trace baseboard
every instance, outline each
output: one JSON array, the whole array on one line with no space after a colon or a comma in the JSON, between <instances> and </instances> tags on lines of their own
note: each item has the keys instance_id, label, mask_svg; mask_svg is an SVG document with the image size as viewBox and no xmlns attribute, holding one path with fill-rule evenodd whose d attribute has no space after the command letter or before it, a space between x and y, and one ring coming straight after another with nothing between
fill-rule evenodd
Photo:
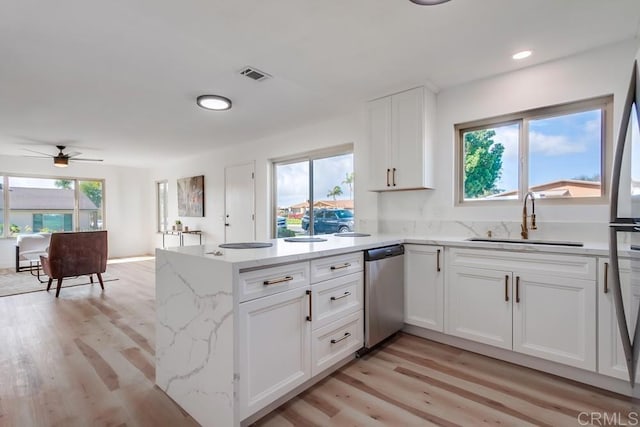
<instances>
[{"instance_id":1,"label":"baseboard","mask_svg":"<svg viewBox=\"0 0 640 427\"><path fill-rule=\"evenodd\" d=\"M411 325L405 325L403 332L437 342L511 363L558 376L563 378L614 392L628 397L640 398L640 388L631 388L628 382L593 372L553 362L480 343Z\"/></svg>"}]
</instances>

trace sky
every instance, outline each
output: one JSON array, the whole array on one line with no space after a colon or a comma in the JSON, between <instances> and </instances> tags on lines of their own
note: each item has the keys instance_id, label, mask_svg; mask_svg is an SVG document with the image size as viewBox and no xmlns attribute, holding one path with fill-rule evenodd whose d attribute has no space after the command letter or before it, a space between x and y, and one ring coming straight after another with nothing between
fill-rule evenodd
<instances>
[{"instance_id":1,"label":"sky","mask_svg":"<svg viewBox=\"0 0 640 427\"><path fill-rule=\"evenodd\" d=\"M537 185L561 179L571 179L582 176L592 176L600 174L600 151L601 140L600 136L601 118L600 109L567 115L533 120L529 120L529 186ZM494 139L495 143L502 143L505 148L503 156L503 169L501 177L497 184L498 188L506 191L518 189L518 146L519 124L512 124L505 126L493 128L496 132Z\"/></svg>"},{"instance_id":2,"label":"sky","mask_svg":"<svg viewBox=\"0 0 640 427\"><path fill-rule=\"evenodd\" d=\"M314 175L314 200L332 200L332 197L327 197L327 193L336 186L340 186L343 192L342 196L336 196L337 201L350 199L349 186L342 183L345 179L347 174L353 172L353 154L336 156L320 159L313 161ZM276 166L277 194L276 206L281 207L287 207L309 200L309 161L305 161Z\"/></svg>"}]
</instances>

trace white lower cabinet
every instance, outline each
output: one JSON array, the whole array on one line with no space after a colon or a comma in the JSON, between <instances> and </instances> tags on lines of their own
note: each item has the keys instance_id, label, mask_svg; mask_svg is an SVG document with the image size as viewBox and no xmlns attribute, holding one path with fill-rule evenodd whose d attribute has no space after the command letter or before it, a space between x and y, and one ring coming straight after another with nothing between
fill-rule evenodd
<instances>
[{"instance_id":1,"label":"white lower cabinet","mask_svg":"<svg viewBox=\"0 0 640 427\"><path fill-rule=\"evenodd\" d=\"M445 299L446 313L445 332L452 335L592 371L596 370L596 299L595 260L588 257L459 249L450 249L447 254L448 259L447 268L448 275Z\"/></svg>"},{"instance_id":2,"label":"white lower cabinet","mask_svg":"<svg viewBox=\"0 0 640 427\"><path fill-rule=\"evenodd\" d=\"M363 344L364 335L363 320L363 311L358 311L337 321L317 329L312 332L312 375L317 375L337 362L343 359L361 348Z\"/></svg>"},{"instance_id":3,"label":"white lower cabinet","mask_svg":"<svg viewBox=\"0 0 640 427\"><path fill-rule=\"evenodd\" d=\"M358 252L305 262L244 272L240 272L241 279L246 277L245 283L251 283L251 300L240 302L238 314L238 360L239 364L238 397L240 419L245 419L301 385L311 378L351 355L363 346L363 269L362 252ZM313 271L326 273L312 275L311 284L309 278L310 264ZM329 280L318 280L319 276Z\"/></svg>"},{"instance_id":4,"label":"white lower cabinet","mask_svg":"<svg viewBox=\"0 0 640 427\"><path fill-rule=\"evenodd\" d=\"M503 348L512 349L512 339L511 272L489 270L455 265L448 268L449 276L448 283L447 327L446 332L452 335Z\"/></svg>"},{"instance_id":5,"label":"white lower cabinet","mask_svg":"<svg viewBox=\"0 0 640 427\"><path fill-rule=\"evenodd\" d=\"M239 369L241 373L239 385L239 398L241 418L245 418L311 378L311 362L309 341L311 333L311 323L307 319L309 312L309 296L306 289L295 289L239 304L240 341L239 346Z\"/></svg>"},{"instance_id":6,"label":"white lower cabinet","mask_svg":"<svg viewBox=\"0 0 640 427\"><path fill-rule=\"evenodd\" d=\"M561 278L532 273L514 273L513 322L513 350L522 353L589 370L596 370L596 309L595 282L565 277Z\"/></svg>"},{"instance_id":7,"label":"white lower cabinet","mask_svg":"<svg viewBox=\"0 0 640 427\"><path fill-rule=\"evenodd\" d=\"M444 248L440 246L405 244L405 267L404 271L405 279L405 323L440 332L444 332Z\"/></svg>"},{"instance_id":8,"label":"white lower cabinet","mask_svg":"<svg viewBox=\"0 0 640 427\"><path fill-rule=\"evenodd\" d=\"M616 316L616 312L613 299L613 293L611 289L610 265L608 258L600 258L598 264L598 353L598 372L602 374L628 381L627 367ZM640 265L636 266L628 259L621 259L619 263L620 280L628 327L633 337L634 328L638 313L638 307L640 303ZM640 382L640 371L636 376L636 383Z\"/></svg>"}]
</instances>

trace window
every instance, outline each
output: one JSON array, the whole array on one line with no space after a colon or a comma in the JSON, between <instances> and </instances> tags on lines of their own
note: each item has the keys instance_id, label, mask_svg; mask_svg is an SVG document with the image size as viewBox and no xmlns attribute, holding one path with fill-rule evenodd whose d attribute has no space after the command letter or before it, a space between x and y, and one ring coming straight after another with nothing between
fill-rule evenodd
<instances>
[{"instance_id":1,"label":"window","mask_svg":"<svg viewBox=\"0 0 640 427\"><path fill-rule=\"evenodd\" d=\"M533 110L488 120L455 126L458 146L457 203L481 201L522 200L526 192L532 192L537 199L557 199L566 201L580 199L606 203L604 176L606 176L605 159L609 158L607 151L611 146L611 128L610 121L613 97L609 96L585 101Z\"/></svg>"},{"instance_id":2,"label":"window","mask_svg":"<svg viewBox=\"0 0 640 427\"><path fill-rule=\"evenodd\" d=\"M157 231L164 232L168 230L168 183L165 179L165 181L160 181L156 183L157 209Z\"/></svg>"},{"instance_id":3,"label":"window","mask_svg":"<svg viewBox=\"0 0 640 427\"><path fill-rule=\"evenodd\" d=\"M2 200L4 209L0 210L0 218L2 226L2 236L9 237L21 233L101 230L104 226L103 220L104 214L104 180L82 180L71 178L50 178L19 176L0 176L3 191Z\"/></svg>"},{"instance_id":4,"label":"window","mask_svg":"<svg viewBox=\"0 0 640 427\"><path fill-rule=\"evenodd\" d=\"M354 227L354 216L353 189L354 179L352 146L328 152L315 153L273 163L274 177L274 207L273 236L278 237L290 237L298 235L323 234L352 231ZM314 209L308 209L311 203Z\"/></svg>"}]
</instances>

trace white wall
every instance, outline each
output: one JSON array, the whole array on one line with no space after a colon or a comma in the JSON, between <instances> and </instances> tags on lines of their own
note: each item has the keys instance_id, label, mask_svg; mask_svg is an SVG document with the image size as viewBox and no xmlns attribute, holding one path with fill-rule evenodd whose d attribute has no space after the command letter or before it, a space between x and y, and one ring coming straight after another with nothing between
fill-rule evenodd
<instances>
[{"instance_id":1,"label":"white wall","mask_svg":"<svg viewBox=\"0 0 640 427\"><path fill-rule=\"evenodd\" d=\"M455 151L454 124L461 123L546 106L580 100L614 93L614 142L617 135L621 111L629 81L634 56L638 48L637 41L630 41L587 52L582 54L443 90L437 95L437 154L434 160L435 170L435 190L381 194L379 202L379 218L389 224L400 221L520 221L521 205L517 203L497 207L487 206L454 206L454 155ZM536 205L539 222L568 221L578 221L588 223L608 221L608 206L603 204L596 205L562 206L540 203Z\"/></svg>"},{"instance_id":2,"label":"white wall","mask_svg":"<svg viewBox=\"0 0 640 427\"><path fill-rule=\"evenodd\" d=\"M198 153L189 159L157 165L151 172L152 182L167 179L169 184L169 216L170 224L178 218L176 184L178 178L199 175L205 175L205 218L179 218L191 229L201 229L205 235L204 240L208 243L224 242L224 170L226 166L255 162L256 184L256 240L270 239L272 216L270 203L271 193L271 173L270 160L330 147L354 143L355 179L354 187L356 218L356 229L361 230L376 231L377 223L377 196L366 191L366 177L368 177L368 148L365 138L364 105L358 111L330 120L307 126L295 128L287 132L231 147L227 147L207 153ZM167 237L167 245L171 246L177 243L176 238ZM197 237L185 236L185 245L191 237L191 243L197 243ZM156 247L161 246L161 237L156 235L155 242ZM149 213L149 218L155 218L155 209Z\"/></svg>"},{"instance_id":3,"label":"white wall","mask_svg":"<svg viewBox=\"0 0 640 427\"><path fill-rule=\"evenodd\" d=\"M149 170L136 168L79 163L73 163L67 168L57 168L52 165L52 161L47 159L36 159L8 156L0 156L0 175L8 174L71 177L101 179L105 179L105 203L106 211L105 224L108 231L109 257L122 257L152 253L149 237L153 231L154 224L149 221L149 206L152 205L153 197L148 191L150 179ZM9 268L15 266L15 238L0 239L0 268Z\"/></svg>"}]
</instances>

